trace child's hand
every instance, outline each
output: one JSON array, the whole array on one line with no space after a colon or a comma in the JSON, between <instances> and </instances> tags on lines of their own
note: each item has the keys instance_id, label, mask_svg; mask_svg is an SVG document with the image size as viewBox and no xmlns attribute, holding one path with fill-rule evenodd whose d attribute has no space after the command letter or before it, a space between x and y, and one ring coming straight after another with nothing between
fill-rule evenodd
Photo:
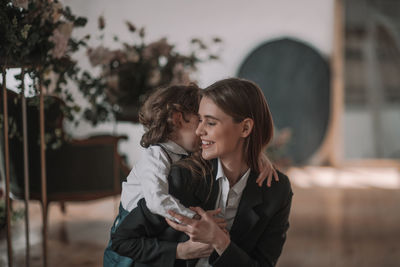
<instances>
[{"instance_id":1,"label":"child's hand","mask_svg":"<svg viewBox=\"0 0 400 267\"><path fill-rule=\"evenodd\" d=\"M257 184L261 187L265 179L267 179L267 186L271 188L272 177L274 177L275 181L279 181L278 175L274 167L268 158L264 153L261 153L259 158L258 161L260 170L260 173L256 181Z\"/></svg>"},{"instance_id":2,"label":"child's hand","mask_svg":"<svg viewBox=\"0 0 400 267\"><path fill-rule=\"evenodd\" d=\"M220 228L226 232L228 231L226 229L227 223L225 219L220 217L216 217L216 215L217 215L221 212L221 208L219 208L215 210L209 210L205 212L212 217L214 221ZM202 217L198 214L196 214L193 218L197 220L200 220L201 218ZM190 208L190 209L194 210L191 208Z\"/></svg>"}]
</instances>

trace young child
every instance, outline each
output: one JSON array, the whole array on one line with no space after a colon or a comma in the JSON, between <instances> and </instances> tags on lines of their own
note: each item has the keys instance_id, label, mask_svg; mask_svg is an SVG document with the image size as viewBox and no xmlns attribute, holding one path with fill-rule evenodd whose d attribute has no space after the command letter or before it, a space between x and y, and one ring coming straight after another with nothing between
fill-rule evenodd
<instances>
[{"instance_id":1,"label":"young child","mask_svg":"<svg viewBox=\"0 0 400 267\"><path fill-rule=\"evenodd\" d=\"M170 218L168 210L179 211L189 217L193 217L195 213L182 205L175 198L168 194L168 185L167 178L172 164L189 155L189 153L199 150L200 144L200 139L195 133L198 123L199 88L193 84L188 86L173 86L159 89L152 94L146 101L141 109L139 117L140 123L144 126L145 130L140 143L145 149L140 160L136 164L127 178L127 181L122 183L121 204L126 211L130 211L136 207L137 203L141 198L145 198L146 204L150 211L161 216Z\"/></svg>"},{"instance_id":2,"label":"young child","mask_svg":"<svg viewBox=\"0 0 400 267\"><path fill-rule=\"evenodd\" d=\"M168 193L168 183L167 178L172 164L187 156L191 153L199 150L201 144L199 137L194 134L200 120L197 115L200 99L200 90L196 85L182 86L175 85L165 88L160 88L150 95L140 110L139 121L144 126L145 130L140 143L142 147L146 148L141 158L135 165L122 186L121 201L118 215L111 229L111 234L130 211L136 207L139 200L144 198L149 211L162 216L174 220L167 211L171 210L188 217L195 217L196 213L188 208L184 207L180 202ZM132 259L120 256L111 250L111 240L104 253L104 266L112 266L117 260L120 266L125 266L122 261L126 260L126 266L130 265ZM268 164L262 164L265 168L257 181L260 185L268 175L268 185L272 177L271 166L268 160Z\"/></svg>"},{"instance_id":3,"label":"young child","mask_svg":"<svg viewBox=\"0 0 400 267\"><path fill-rule=\"evenodd\" d=\"M126 181L122 185L121 201L118 214L111 229L111 235L132 209L136 207L139 200L144 198L150 211L164 217L173 218L168 214L168 210L173 210L189 217L194 217L196 213L185 207L177 200L168 193L168 183L167 178L172 164L187 156L192 152L199 150L201 144L199 137L194 134L199 122L197 113L200 100L199 88L195 85L181 86L176 85L165 88L160 88L150 95L141 108L139 115L139 120L145 130L140 143L145 150L141 158L135 165L128 176ZM104 252L103 266L130 266L133 261L129 258L120 256L111 249L111 238Z\"/></svg>"}]
</instances>

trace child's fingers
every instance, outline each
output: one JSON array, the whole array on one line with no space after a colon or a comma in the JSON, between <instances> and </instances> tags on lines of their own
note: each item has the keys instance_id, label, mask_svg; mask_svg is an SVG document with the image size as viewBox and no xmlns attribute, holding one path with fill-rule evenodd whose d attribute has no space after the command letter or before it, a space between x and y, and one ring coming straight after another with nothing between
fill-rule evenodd
<instances>
[{"instance_id":1,"label":"child's fingers","mask_svg":"<svg viewBox=\"0 0 400 267\"><path fill-rule=\"evenodd\" d=\"M267 181L267 187L271 187L272 179L273 176L272 173L269 173Z\"/></svg>"},{"instance_id":2,"label":"child's fingers","mask_svg":"<svg viewBox=\"0 0 400 267\"><path fill-rule=\"evenodd\" d=\"M221 208L217 208L219 209L211 210L207 210L209 211L205 212L213 217L221 212Z\"/></svg>"},{"instance_id":3,"label":"child's fingers","mask_svg":"<svg viewBox=\"0 0 400 267\"><path fill-rule=\"evenodd\" d=\"M201 216L202 216L207 212L205 211L200 207L188 207L193 211L194 211Z\"/></svg>"},{"instance_id":4,"label":"child's fingers","mask_svg":"<svg viewBox=\"0 0 400 267\"><path fill-rule=\"evenodd\" d=\"M167 218L165 218L166 222L173 228L178 231L185 232L186 234L188 230L186 225L181 225L176 223L171 220L170 220Z\"/></svg>"},{"instance_id":5,"label":"child's fingers","mask_svg":"<svg viewBox=\"0 0 400 267\"><path fill-rule=\"evenodd\" d=\"M217 224L222 223L226 223L226 220L223 218L215 217L213 218L214 220Z\"/></svg>"},{"instance_id":6,"label":"child's fingers","mask_svg":"<svg viewBox=\"0 0 400 267\"><path fill-rule=\"evenodd\" d=\"M277 182L279 181L279 177L277 172L275 168L274 167L271 171L271 173L269 175L267 182L267 186L270 187L271 187L272 182L272 178L275 178L273 179Z\"/></svg>"},{"instance_id":7,"label":"child's fingers","mask_svg":"<svg viewBox=\"0 0 400 267\"><path fill-rule=\"evenodd\" d=\"M275 181L279 181L279 177L275 168L273 169L273 173L275 180Z\"/></svg>"},{"instance_id":8,"label":"child's fingers","mask_svg":"<svg viewBox=\"0 0 400 267\"><path fill-rule=\"evenodd\" d=\"M259 175L257 179L256 178L256 182L261 188L263 181L264 183L265 178L267 177L268 173L267 171L263 170Z\"/></svg>"},{"instance_id":9,"label":"child's fingers","mask_svg":"<svg viewBox=\"0 0 400 267\"><path fill-rule=\"evenodd\" d=\"M266 178L264 178L258 182L258 186L261 187L265 179ZM263 176L265 177L267 176Z\"/></svg>"},{"instance_id":10,"label":"child's fingers","mask_svg":"<svg viewBox=\"0 0 400 267\"><path fill-rule=\"evenodd\" d=\"M263 172L262 170L256 180L256 184L257 182L258 184L264 180L263 178L264 178L266 173L265 173L264 169Z\"/></svg>"}]
</instances>

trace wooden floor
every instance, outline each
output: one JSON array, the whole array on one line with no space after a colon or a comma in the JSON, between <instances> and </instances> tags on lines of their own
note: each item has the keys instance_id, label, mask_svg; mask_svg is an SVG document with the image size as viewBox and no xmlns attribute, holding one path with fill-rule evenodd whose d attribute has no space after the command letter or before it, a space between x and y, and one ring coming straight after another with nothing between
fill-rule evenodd
<instances>
[{"instance_id":1,"label":"wooden floor","mask_svg":"<svg viewBox=\"0 0 400 267\"><path fill-rule=\"evenodd\" d=\"M318 168L289 169L288 173L291 178L294 194L292 209L290 220L291 225L283 252L277 266L284 267L373 267L400 267L400 181L398 171L375 170L376 174L387 174L374 177L383 181L377 184L375 180L368 184L358 176L370 176L373 170L368 170L364 173L358 171L353 176L348 174L349 170L341 170ZM110 198L99 201L67 204L67 214L63 215L56 204L50 205L49 222L49 266L65 267L74 266L101 266L103 251L107 241L109 229L116 211L118 200ZM42 266L40 224L41 226L40 207L33 201L30 206L31 222L31 252L30 267ZM25 251L24 226L22 221L13 225L14 266L25 266ZM7 251L4 233L2 232L0 246L0 266L7 266ZM334 182L329 177L348 177L343 184Z\"/></svg>"}]
</instances>

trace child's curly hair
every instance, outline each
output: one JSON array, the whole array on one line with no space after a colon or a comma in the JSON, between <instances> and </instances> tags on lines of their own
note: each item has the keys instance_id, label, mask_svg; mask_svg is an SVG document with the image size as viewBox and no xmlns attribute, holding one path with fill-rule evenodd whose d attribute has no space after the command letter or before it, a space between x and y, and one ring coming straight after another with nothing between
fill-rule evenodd
<instances>
[{"instance_id":1,"label":"child's curly hair","mask_svg":"<svg viewBox=\"0 0 400 267\"><path fill-rule=\"evenodd\" d=\"M184 119L186 114L197 114L200 100L200 89L196 84L191 84L186 86L180 85L175 85L164 88L158 88L149 96L142 106L139 112L139 121L145 128L145 132L142 137L140 143L142 147L146 148L154 144L167 141L170 135L174 130L174 126L172 120L172 116L174 112L181 112Z\"/></svg>"}]
</instances>

